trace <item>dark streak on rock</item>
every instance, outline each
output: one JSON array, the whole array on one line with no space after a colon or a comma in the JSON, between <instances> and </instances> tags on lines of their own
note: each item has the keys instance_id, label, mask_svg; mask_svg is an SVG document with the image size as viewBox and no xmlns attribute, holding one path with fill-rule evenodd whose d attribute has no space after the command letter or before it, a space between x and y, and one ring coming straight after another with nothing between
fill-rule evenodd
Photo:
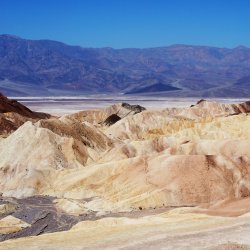
<instances>
[{"instance_id":1,"label":"dark streak on rock","mask_svg":"<svg viewBox=\"0 0 250 250\"><path fill-rule=\"evenodd\" d=\"M54 198L47 196L35 196L22 199L0 197L0 204L10 203L15 205L15 211L2 215L2 217L6 217L7 215L11 215L24 221L32 225L31 227L25 228L15 233L5 234L7 235L0 234L0 242L5 240L18 238L30 236L35 236L47 233L57 232L69 230L72 226L81 221L87 220L94 221L106 217L121 217L138 218L147 215L151 214L155 214L168 211L177 207L167 207L147 209L143 210L144 212L140 210L135 210L131 212L112 213L108 213L101 216L97 216L96 212L90 211L86 214L81 215L77 216L70 215L62 211L58 211L55 207L53 202ZM91 198L83 200L87 202L93 199Z\"/></svg>"},{"instance_id":2,"label":"dark streak on rock","mask_svg":"<svg viewBox=\"0 0 250 250\"><path fill-rule=\"evenodd\" d=\"M108 117L107 118L103 123L105 125L110 126L114 124L118 121L122 119L116 114L113 114Z\"/></svg>"},{"instance_id":3,"label":"dark streak on rock","mask_svg":"<svg viewBox=\"0 0 250 250\"><path fill-rule=\"evenodd\" d=\"M31 227L25 228L19 232L2 235L0 233L0 241L16 238L39 235L45 233L50 233L60 231L68 230L74 225L78 222L86 219L86 215L76 216L70 215L56 209L53 203L53 197L34 196L27 198L22 199L8 198L0 197L0 204L8 203L17 204L16 209L12 212L2 215L2 218L10 214L15 217L20 219L32 225Z\"/></svg>"},{"instance_id":4,"label":"dark streak on rock","mask_svg":"<svg viewBox=\"0 0 250 250\"><path fill-rule=\"evenodd\" d=\"M125 108L134 112L136 113L134 114L139 113L143 111L147 109L139 105L131 105L127 103L122 103L121 106Z\"/></svg>"},{"instance_id":5,"label":"dark streak on rock","mask_svg":"<svg viewBox=\"0 0 250 250\"><path fill-rule=\"evenodd\" d=\"M208 170L211 168L209 167L213 167L216 166L216 163L213 155L207 155L205 156L206 158Z\"/></svg>"}]
</instances>

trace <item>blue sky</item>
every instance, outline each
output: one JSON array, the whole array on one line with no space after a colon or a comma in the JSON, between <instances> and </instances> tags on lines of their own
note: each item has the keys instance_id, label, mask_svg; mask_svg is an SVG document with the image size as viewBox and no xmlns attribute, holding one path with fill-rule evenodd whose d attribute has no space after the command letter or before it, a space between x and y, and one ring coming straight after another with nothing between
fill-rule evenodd
<instances>
[{"instance_id":1,"label":"blue sky","mask_svg":"<svg viewBox=\"0 0 250 250\"><path fill-rule=\"evenodd\" d=\"M250 47L250 0L0 0L0 34L11 34L30 39L48 39L61 41L73 45L79 45L85 47L112 47L116 48L135 47L141 48L163 46L174 44L182 44L205 45L224 47L235 47L239 45L244 45Z\"/></svg>"}]
</instances>

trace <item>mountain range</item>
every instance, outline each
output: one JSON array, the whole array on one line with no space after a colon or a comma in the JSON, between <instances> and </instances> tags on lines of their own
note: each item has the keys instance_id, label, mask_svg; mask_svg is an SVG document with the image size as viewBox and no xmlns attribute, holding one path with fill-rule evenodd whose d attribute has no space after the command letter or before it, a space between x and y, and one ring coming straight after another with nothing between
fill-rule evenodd
<instances>
[{"instance_id":1,"label":"mountain range","mask_svg":"<svg viewBox=\"0 0 250 250\"><path fill-rule=\"evenodd\" d=\"M233 49L204 46L176 45L162 47L141 49L133 48L122 49L104 48L83 48L79 46L71 46L60 42L48 40L28 40L10 35L0 35L0 92L10 96L40 96L63 95L106 94L118 94L153 95L180 97L249 97L250 93L250 48L239 46Z\"/></svg>"}]
</instances>

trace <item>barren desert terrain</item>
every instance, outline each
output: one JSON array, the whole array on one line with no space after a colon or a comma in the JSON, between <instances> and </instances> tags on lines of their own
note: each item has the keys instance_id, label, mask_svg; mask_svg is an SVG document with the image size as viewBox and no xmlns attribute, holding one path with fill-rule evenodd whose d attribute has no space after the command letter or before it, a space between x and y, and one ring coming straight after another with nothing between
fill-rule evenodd
<instances>
[{"instance_id":1,"label":"barren desert terrain","mask_svg":"<svg viewBox=\"0 0 250 250\"><path fill-rule=\"evenodd\" d=\"M71 101L69 107L65 101L61 100L49 108L34 101L19 99L30 108L0 95L0 249L250 249L250 129L250 102L243 100L185 100L167 103L162 100L156 103L139 100L130 103L115 101L113 105L109 99L97 105L84 100L91 108L85 108L81 100L77 100L83 107Z\"/></svg>"}]
</instances>

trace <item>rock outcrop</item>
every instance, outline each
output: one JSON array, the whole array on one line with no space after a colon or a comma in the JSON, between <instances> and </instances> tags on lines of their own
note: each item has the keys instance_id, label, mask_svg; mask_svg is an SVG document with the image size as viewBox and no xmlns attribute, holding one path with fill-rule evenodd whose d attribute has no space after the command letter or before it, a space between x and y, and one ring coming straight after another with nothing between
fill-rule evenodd
<instances>
[{"instance_id":1,"label":"rock outcrop","mask_svg":"<svg viewBox=\"0 0 250 250\"><path fill-rule=\"evenodd\" d=\"M41 120L34 124L27 122L7 138L0 142L0 157L1 189L4 196L9 195L21 197L37 194L46 194L61 197L85 199L93 196L93 200L85 205L97 210L114 211L166 206L197 205L201 203L207 203L222 199L244 197L248 195L248 173L250 137L249 128L250 117L248 113L248 103L237 105L226 105L213 102L202 101L193 107L184 109L167 109L159 111L144 110L142 107L119 104L103 110L95 111L91 116L91 112L79 113L62 117L58 119ZM119 114L123 118L108 127L100 127L100 121L108 114ZM99 116L94 116L95 112L99 112Z\"/></svg>"},{"instance_id":2,"label":"rock outcrop","mask_svg":"<svg viewBox=\"0 0 250 250\"><path fill-rule=\"evenodd\" d=\"M89 122L95 125L100 124L104 124L104 123L111 115L115 115L121 119L127 117L132 116L145 110L147 110L145 108L139 105L131 105L127 103L118 103L120 104L115 104L107 108L106 108L99 110L93 110L81 111L73 114L67 115L65 116L69 119L74 119L81 122Z\"/></svg>"},{"instance_id":3,"label":"rock outcrop","mask_svg":"<svg viewBox=\"0 0 250 250\"><path fill-rule=\"evenodd\" d=\"M249 203L250 191L250 113L249 102L238 104L223 104L202 100L192 107L188 108L153 110L145 110L140 107L121 104L100 110L93 111L84 111L58 118L42 119L34 123L27 121L5 139L0 140L0 189L4 198L11 196L20 198L38 195L54 196L54 205L57 210L72 216L80 216L94 214L100 216L125 214L176 207L193 207L188 212L193 211L184 219L191 218L210 218L208 215L216 214L226 216L245 216L250 210L242 207ZM87 228L103 228L104 221L115 225L116 229L123 228L127 222L137 226L131 226L131 231L136 229L139 221L129 221L121 219L104 219L93 222L84 222L73 227L68 233L74 235L76 231L81 233L86 232ZM166 220L161 217L150 217L154 225L161 223ZM166 218L172 218L176 226L178 215L173 219L170 211ZM145 221L141 225L148 225L148 221L144 217ZM12 124L6 124L6 128ZM106 233L101 229L102 234Z\"/></svg>"},{"instance_id":4,"label":"rock outcrop","mask_svg":"<svg viewBox=\"0 0 250 250\"><path fill-rule=\"evenodd\" d=\"M122 119L116 114L114 114L110 115L109 117L107 117L103 123L105 125L110 126L114 124L118 121Z\"/></svg>"},{"instance_id":5,"label":"rock outcrop","mask_svg":"<svg viewBox=\"0 0 250 250\"><path fill-rule=\"evenodd\" d=\"M32 111L25 106L18 102L14 100L11 100L4 96L0 93L0 137L6 137L10 134L27 121L35 122L41 119L46 119L50 118L50 115L45 113L35 112Z\"/></svg>"},{"instance_id":6,"label":"rock outcrop","mask_svg":"<svg viewBox=\"0 0 250 250\"><path fill-rule=\"evenodd\" d=\"M30 109L18 102L19 101L9 99L0 93L0 113L6 113L10 112L17 113L23 116L31 118L37 118L41 119L48 118L51 116L48 114L36 112L31 111Z\"/></svg>"}]
</instances>

